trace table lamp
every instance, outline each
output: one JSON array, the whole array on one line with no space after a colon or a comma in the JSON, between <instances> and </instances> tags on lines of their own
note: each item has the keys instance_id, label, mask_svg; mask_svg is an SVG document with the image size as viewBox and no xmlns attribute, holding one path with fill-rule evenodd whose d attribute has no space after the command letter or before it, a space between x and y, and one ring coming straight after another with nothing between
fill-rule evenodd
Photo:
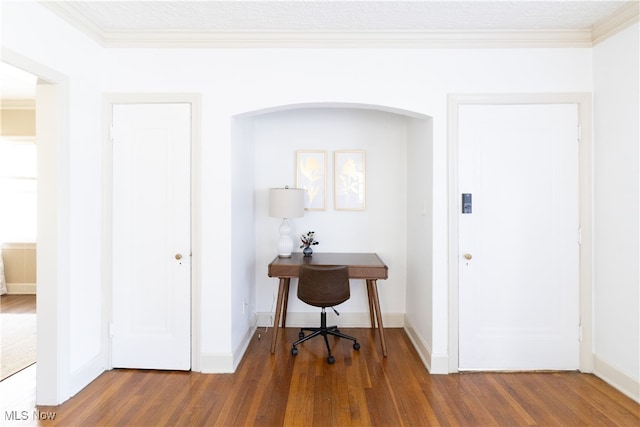
<instances>
[{"instance_id":1,"label":"table lamp","mask_svg":"<svg viewBox=\"0 0 640 427\"><path fill-rule=\"evenodd\" d=\"M288 222L288 218L304 217L305 190L287 187L283 188L271 188L269 191L269 217L283 218L283 221L279 228L280 236L277 243L277 248L278 256L284 258L291 257L291 253L293 248L293 241L290 235L291 228Z\"/></svg>"}]
</instances>

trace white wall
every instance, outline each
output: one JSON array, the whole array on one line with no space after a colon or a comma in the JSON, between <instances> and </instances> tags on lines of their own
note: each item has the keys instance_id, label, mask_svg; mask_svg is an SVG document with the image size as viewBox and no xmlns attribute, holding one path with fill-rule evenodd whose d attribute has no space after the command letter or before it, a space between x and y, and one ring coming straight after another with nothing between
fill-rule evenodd
<instances>
[{"instance_id":1,"label":"white wall","mask_svg":"<svg viewBox=\"0 0 640 427\"><path fill-rule=\"evenodd\" d=\"M231 122L236 115L299 103L350 103L385 106L433 117L432 170L433 190L432 217L433 243L432 300L429 309L436 329L422 332L423 337L432 334L431 351L441 355L447 355L447 151L446 122L447 94L466 92L478 93L497 92L589 92L591 87L591 55L589 50L580 49L488 50L386 50L366 49L332 50L328 49L194 50L113 49L108 51L105 92L163 92L172 91L201 93L203 118L201 155L202 247L202 265L203 352L214 354L230 352L229 341L217 340L215 331L207 328L230 330L231 307L227 298L218 298L232 280L229 260L231 212L218 209L219 204L231 200L232 177L243 171L234 171L231 162ZM293 170L278 169L265 187L293 181ZM383 311L391 313L397 308L382 294ZM255 277L266 275L266 260L257 260L265 269ZM385 283L380 286L382 292L396 292ZM275 233L278 220L268 219ZM323 241L321 250L330 250ZM272 301L270 288L267 305ZM259 197L255 205L260 212ZM286 164L293 164L293 156ZM316 219L308 215L304 220Z\"/></svg>"},{"instance_id":2,"label":"white wall","mask_svg":"<svg viewBox=\"0 0 640 427\"><path fill-rule=\"evenodd\" d=\"M433 254L439 250L434 246L433 213L433 167L426 166L433 164L432 120L412 120L409 125L408 135L407 166L408 175L407 184L407 289L405 326L412 340L420 352L427 367L433 372L434 354L432 348L434 328L433 310L424 307L433 307L434 296L433 269Z\"/></svg>"},{"instance_id":3,"label":"white wall","mask_svg":"<svg viewBox=\"0 0 640 427\"><path fill-rule=\"evenodd\" d=\"M221 202L217 209L230 209L232 218L231 229L231 253L232 271L231 294L230 306L232 315L231 330L222 332L225 337L230 332L232 358L232 363L225 371L234 371L241 359L255 325L255 271L256 259L255 255L256 247L255 240L256 232L255 217L256 213L255 198L255 174L253 166L255 162L255 148L253 133L253 126L245 120L237 119L232 122L232 156L231 160L233 173L232 184L232 203L230 208ZM202 304L205 309L207 304Z\"/></svg>"},{"instance_id":4,"label":"white wall","mask_svg":"<svg viewBox=\"0 0 640 427\"><path fill-rule=\"evenodd\" d=\"M448 349L447 173L447 97L449 93L526 92L588 92L591 88L591 55L589 50L580 49L490 50L393 50L359 49L193 50L115 49L108 51L106 92L168 92L198 92L202 94L201 201L203 269L199 272L202 283L202 352L209 354L228 354L233 351L229 340L216 338L231 329L232 308L227 295L232 278L229 251L233 238L230 231L231 212L218 209L219 204L230 199L234 177L245 170L235 170L231 160L232 143L231 124L235 116L267 109L306 103L350 103L381 106L409 111L433 118L433 139L431 161L433 189L431 210L433 241L430 300L420 308L431 311L432 327L420 332L426 339L431 333L431 341L424 343L433 353L446 358ZM396 262L381 249L382 258L390 264L391 280L380 284L381 300L384 313L391 314L402 308L397 302L396 292L405 293L404 282L395 290L392 282L405 264ZM266 281L266 257L256 260L256 304L272 304L274 281L269 281L266 290L260 281ZM264 183L264 188L292 182L294 158L293 153ZM319 229L320 250L331 250L330 242L337 240L330 230ZM295 147L317 148L318 144L309 140L307 132L299 141L290 142L289 152ZM302 218L298 231L316 223L317 212ZM345 251L357 246L377 251L377 246L346 241ZM257 212L265 212L261 205L266 193L257 192L256 206ZM267 229L277 230L278 220L262 217L271 224ZM368 173L368 188L378 188L372 175ZM258 246L269 239L258 240L256 248L258 254L266 253ZM369 203L364 215L371 215L375 206ZM380 224L374 224L375 233L365 239L371 239L379 232ZM260 162L263 154L255 153L256 163ZM351 305L363 300L355 295ZM392 158L406 160L406 153ZM293 304L292 311L305 310ZM235 311L239 301L231 301ZM256 223L256 234L262 228ZM357 313L361 308L348 308Z\"/></svg>"},{"instance_id":5,"label":"white wall","mask_svg":"<svg viewBox=\"0 0 640 427\"><path fill-rule=\"evenodd\" d=\"M259 313L271 304L274 284L266 274L268 230L277 230L278 221L264 216L264 189L293 181L293 149L315 148L326 144L329 154L338 147L363 148L367 151L367 211L359 213L312 213L295 222L296 231L317 227L321 250L369 250L379 252L390 267L390 280L379 284L383 313L406 313L425 349L446 360L448 348L447 256L447 95L453 93L525 93L590 92L592 88L592 53L590 49L342 49L100 49L36 2L3 3L2 46L56 70L69 78L68 146L69 184L62 188L59 231L69 250L60 254L58 263L68 270L68 292L58 293L61 313L69 325L69 343L59 350L66 360L60 381L75 385L59 389L57 397L64 400L87 381L100 353L99 309L103 308L100 292L100 213L102 208L100 102L101 93L182 92L201 94L202 104L201 144L197 148L202 166L197 187L200 193L199 231L201 268L197 272L201 308L201 351L204 359L235 364L253 320L241 311L246 297ZM350 123L333 111L308 112L292 111L247 119L265 131L252 133L243 127L238 140L250 145L235 148L238 115L299 103L354 103L410 111L431 119L432 141L425 154L425 174L410 166L409 157L419 150L407 119L376 112L345 111ZM276 131L265 132L284 118L289 124L289 139L305 121L317 128L321 117L330 118L333 126L345 130L354 125L353 141L340 140L329 126L316 133L324 140L312 140L307 131L300 140L283 141L279 167L262 171L260 138L276 143ZM420 275L405 267L405 252L415 250L401 230L385 228L389 217L380 214L380 209L397 210L394 220L420 224L431 243L419 257L429 257L431 264ZM343 230L354 224L367 235L344 239L323 221L325 216L344 222ZM402 142L395 151L366 129L378 113L382 132ZM427 198L427 215L416 219L414 202ZM243 165L242 158L253 155L257 166L253 178ZM355 294L347 311L358 312L363 309L362 299ZM408 178L423 180L430 188L408 187ZM255 224L247 213L236 211L255 203ZM259 239L243 247L253 225ZM400 172L405 165L411 171L398 174L377 174L386 168ZM253 203L245 195L252 187L256 190ZM606 316L617 308L600 306ZM371 190L389 192L389 197L380 197ZM255 302L252 295L252 274L255 278ZM238 188L243 191L240 200L233 194ZM405 307L405 294L412 299ZM292 310L306 310L294 304ZM416 282L427 287L413 288Z\"/></svg>"},{"instance_id":6,"label":"white wall","mask_svg":"<svg viewBox=\"0 0 640 427\"><path fill-rule=\"evenodd\" d=\"M594 347L596 373L624 390L636 399L640 401L640 311L639 238L640 204L639 119L640 115L639 88L639 25L637 24L594 47L594 253Z\"/></svg>"}]
</instances>

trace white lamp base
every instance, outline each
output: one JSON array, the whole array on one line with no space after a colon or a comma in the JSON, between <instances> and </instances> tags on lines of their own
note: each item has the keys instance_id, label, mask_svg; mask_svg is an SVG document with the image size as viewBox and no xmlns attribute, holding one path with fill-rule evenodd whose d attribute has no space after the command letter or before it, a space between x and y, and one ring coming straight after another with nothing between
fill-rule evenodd
<instances>
[{"instance_id":1,"label":"white lamp base","mask_svg":"<svg viewBox=\"0 0 640 427\"><path fill-rule=\"evenodd\" d=\"M279 228L280 236L277 242L277 248L278 256L284 258L290 258L293 248L293 241L290 236L291 229L286 218L284 218L282 223Z\"/></svg>"}]
</instances>

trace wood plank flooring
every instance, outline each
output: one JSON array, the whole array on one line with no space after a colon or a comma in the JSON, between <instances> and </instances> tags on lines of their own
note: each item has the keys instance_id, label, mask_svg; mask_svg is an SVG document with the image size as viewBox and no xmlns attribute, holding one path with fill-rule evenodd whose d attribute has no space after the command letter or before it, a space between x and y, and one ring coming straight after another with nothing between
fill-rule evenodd
<instances>
[{"instance_id":1,"label":"wood plank flooring","mask_svg":"<svg viewBox=\"0 0 640 427\"><path fill-rule=\"evenodd\" d=\"M575 372L531 373L483 373L443 375L429 375L403 329L385 329L389 356L383 359L375 334L369 329L344 329L345 333L357 336L362 348L354 352L349 341L336 339L334 345L335 365L327 365L323 340L315 339L301 345L297 357L290 355L290 345L297 337L297 329L288 328L279 340L276 355L269 354L271 329L260 328L256 333L235 374L204 374L189 372L114 370L106 372L70 400L57 407L39 407L40 413L55 412L55 421L40 421L38 425L83 426L426 426L434 425L477 426L640 426L640 405L594 376ZM13 401L16 411L26 407Z\"/></svg>"},{"instance_id":2,"label":"wood plank flooring","mask_svg":"<svg viewBox=\"0 0 640 427\"><path fill-rule=\"evenodd\" d=\"M12 313L16 314L25 313L33 314L36 313L36 295L20 294L7 294L0 296L0 313Z\"/></svg>"},{"instance_id":3,"label":"wood plank flooring","mask_svg":"<svg viewBox=\"0 0 640 427\"><path fill-rule=\"evenodd\" d=\"M36 295L1 295L0 300L0 381L35 363L36 357Z\"/></svg>"}]
</instances>

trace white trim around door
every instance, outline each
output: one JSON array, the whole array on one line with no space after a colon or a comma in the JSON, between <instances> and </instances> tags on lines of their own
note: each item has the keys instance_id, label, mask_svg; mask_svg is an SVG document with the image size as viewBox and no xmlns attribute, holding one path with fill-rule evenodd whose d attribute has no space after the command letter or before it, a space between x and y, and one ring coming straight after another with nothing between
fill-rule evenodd
<instances>
[{"instance_id":1,"label":"white trim around door","mask_svg":"<svg viewBox=\"0 0 640 427\"><path fill-rule=\"evenodd\" d=\"M112 294L111 289L113 264L112 255L112 218L113 190L112 186L113 178L113 156L111 140L112 107L116 104L184 103L191 104L191 243L191 266L192 270L191 285L191 370L197 372L201 371L200 350L200 331L201 313L199 304L201 291L200 270L201 263L200 254L200 185L200 150L201 98L199 94L184 93L166 94L106 94L103 99L103 192L102 273L103 327L103 346L109 358L107 367L112 369L111 354L110 323L112 315Z\"/></svg>"},{"instance_id":2,"label":"white trim around door","mask_svg":"<svg viewBox=\"0 0 640 427\"><path fill-rule=\"evenodd\" d=\"M458 372L459 348L459 277L457 260L459 251L458 218L459 191L458 180L458 110L461 105L558 104L577 104L580 127L576 130L579 140L579 207L580 237L579 274L580 346L579 370L583 372L592 372L594 367L594 356L592 350L592 211L592 177L591 95L584 93L561 93L552 94L450 94L448 101L448 140L449 192L448 213L449 225L448 232L449 248L448 252L449 268L449 372Z\"/></svg>"}]
</instances>

